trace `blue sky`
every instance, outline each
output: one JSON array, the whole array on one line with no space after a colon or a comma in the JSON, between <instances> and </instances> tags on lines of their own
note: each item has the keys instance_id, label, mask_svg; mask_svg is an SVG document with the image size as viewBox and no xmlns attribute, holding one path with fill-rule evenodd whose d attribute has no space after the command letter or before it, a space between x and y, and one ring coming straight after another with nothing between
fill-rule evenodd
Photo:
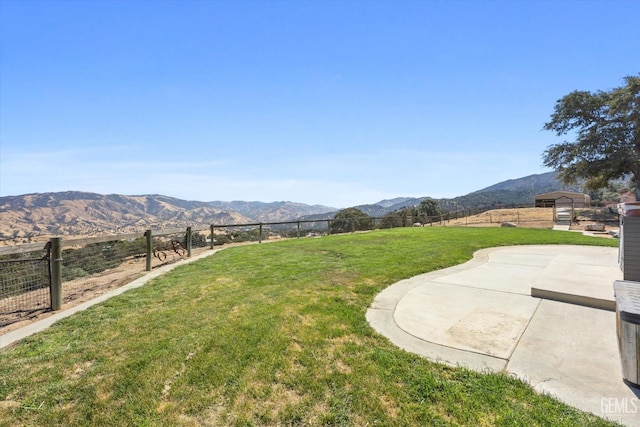
<instances>
[{"instance_id":1,"label":"blue sky","mask_svg":"<svg viewBox=\"0 0 640 427\"><path fill-rule=\"evenodd\" d=\"M461 1L214 1L110 0L60 1L0 0L0 196L42 192L75 190L111 194L161 194L191 200L232 200L289 201L345 207L401 196L456 197L502 181L550 171L542 167L542 152L564 139L542 129L558 98L574 90L606 90L622 85L622 76L640 73L640 1Z\"/></svg>"}]
</instances>

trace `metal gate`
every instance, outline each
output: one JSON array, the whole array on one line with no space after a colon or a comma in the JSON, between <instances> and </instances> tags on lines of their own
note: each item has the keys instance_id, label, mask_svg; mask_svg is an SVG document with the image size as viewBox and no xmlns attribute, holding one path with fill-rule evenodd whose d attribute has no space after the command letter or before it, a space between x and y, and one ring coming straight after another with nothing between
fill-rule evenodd
<instances>
[{"instance_id":1,"label":"metal gate","mask_svg":"<svg viewBox=\"0 0 640 427\"><path fill-rule=\"evenodd\" d=\"M50 252L50 245L46 244L44 256L37 257L38 253L15 254L1 257L0 262L0 328L20 321L29 319L42 312L50 310L51 306L50 289L51 285Z\"/></svg>"}]
</instances>

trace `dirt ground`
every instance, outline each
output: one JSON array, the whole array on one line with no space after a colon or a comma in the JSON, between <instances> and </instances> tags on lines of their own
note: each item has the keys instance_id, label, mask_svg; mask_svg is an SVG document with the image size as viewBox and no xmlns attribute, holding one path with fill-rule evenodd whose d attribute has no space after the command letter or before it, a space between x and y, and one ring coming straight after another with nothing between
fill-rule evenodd
<instances>
[{"instance_id":1,"label":"dirt ground","mask_svg":"<svg viewBox=\"0 0 640 427\"><path fill-rule=\"evenodd\" d=\"M63 302L62 311L118 288L146 274L145 267L145 257L129 260L115 269L107 270L97 275L77 279L63 283ZM521 208L519 209L504 209L489 211L475 216L436 223L432 226L490 226L499 227L505 222L514 223L517 227L530 228L554 228L553 210L544 208ZM48 293L41 291L32 291L32 310L18 310L10 313L0 314L0 336L33 322L50 316L54 313L49 308ZM611 238L609 231L617 230L618 226L607 226L606 232L594 234L606 238ZM582 231L585 225L594 222L582 222L578 225L572 225L571 230ZM208 248L195 248L191 251L193 256L209 250ZM154 258L153 268L165 265ZM180 261L179 257L170 257L165 261L170 262ZM227 247L248 244L253 242L246 242L223 246ZM31 297L24 294L16 298L26 299ZM11 299L6 299L7 306L11 306Z\"/></svg>"}]
</instances>

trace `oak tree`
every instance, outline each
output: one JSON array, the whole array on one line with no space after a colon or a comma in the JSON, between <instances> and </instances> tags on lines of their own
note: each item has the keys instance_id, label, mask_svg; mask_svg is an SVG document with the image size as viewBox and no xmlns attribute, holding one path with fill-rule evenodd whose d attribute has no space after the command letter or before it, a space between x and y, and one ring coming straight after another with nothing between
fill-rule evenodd
<instances>
[{"instance_id":1,"label":"oak tree","mask_svg":"<svg viewBox=\"0 0 640 427\"><path fill-rule=\"evenodd\" d=\"M625 76L623 86L607 91L574 91L558 100L550 120L544 125L544 129L556 132L557 136L570 134L575 135L575 140L549 146L543 154L543 165L556 169L560 180L567 184L574 184L583 179L586 187L594 190L606 187L611 180L631 176L636 199L640 201L640 76Z\"/></svg>"},{"instance_id":2,"label":"oak tree","mask_svg":"<svg viewBox=\"0 0 640 427\"><path fill-rule=\"evenodd\" d=\"M340 210L334 217L329 226L329 234L340 233L344 233L372 229L373 223L373 218L355 207Z\"/></svg>"}]
</instances>

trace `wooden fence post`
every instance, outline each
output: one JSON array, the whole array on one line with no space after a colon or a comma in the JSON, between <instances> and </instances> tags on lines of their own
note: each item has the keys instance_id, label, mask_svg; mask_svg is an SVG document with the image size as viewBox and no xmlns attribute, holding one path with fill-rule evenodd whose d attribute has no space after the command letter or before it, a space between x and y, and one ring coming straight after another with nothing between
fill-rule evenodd
<instances>
[{"instance_id":1,"label":"wooden fence post","mask_svg":"<svg viewBox=\"0 0 640 427\"><path fill-rule=\"evenodd\" d=\"M262 243L262 237L263 225L261 222L259 225L259 243Z\"/></svg>"},{"instance_id":2,"label":"wooden fence post","mask_svg":"<svg viewBox=\"0 0 640 427\"><path fill-rule=\"evenodd\" d=\"M147 230L145 231L146 243L146 271L151 271L152 269L152 232L151 230Z\"/></svg>"},{"instance_id":3,"label":"wooden fence post","mask_svg":"<svg viewBox=\"0 0 640 427\"><path fill-rule=\"evenodd\" d=\"M210 225L211 240L210 247L213 251L215 243L214 238L214 225Z\"/></svg>"},{"instance_id":4,"label":"wooden fence post","mask_svg":"<svg viewBox=\"0 0 640 427\"><path fill-rule=\"evenodd\" d=\"M51 245L51 257L50 261L51 265L51 278L50 291L51 307L54 311L62 309L62 263L61 238L57 237L50 239Z\"/></svg>"},{"instance_id":5,"label":"wooden fence post","mask_svg":"<svg viewBox=\"0 0 640 427\"><path fill-rule=\"evenodd\" d=\"M187 257L191 258L192 242L192 228L190 225L188 228L187 226L186 237L186 243Z\"/></svg>"}]
</instances>

